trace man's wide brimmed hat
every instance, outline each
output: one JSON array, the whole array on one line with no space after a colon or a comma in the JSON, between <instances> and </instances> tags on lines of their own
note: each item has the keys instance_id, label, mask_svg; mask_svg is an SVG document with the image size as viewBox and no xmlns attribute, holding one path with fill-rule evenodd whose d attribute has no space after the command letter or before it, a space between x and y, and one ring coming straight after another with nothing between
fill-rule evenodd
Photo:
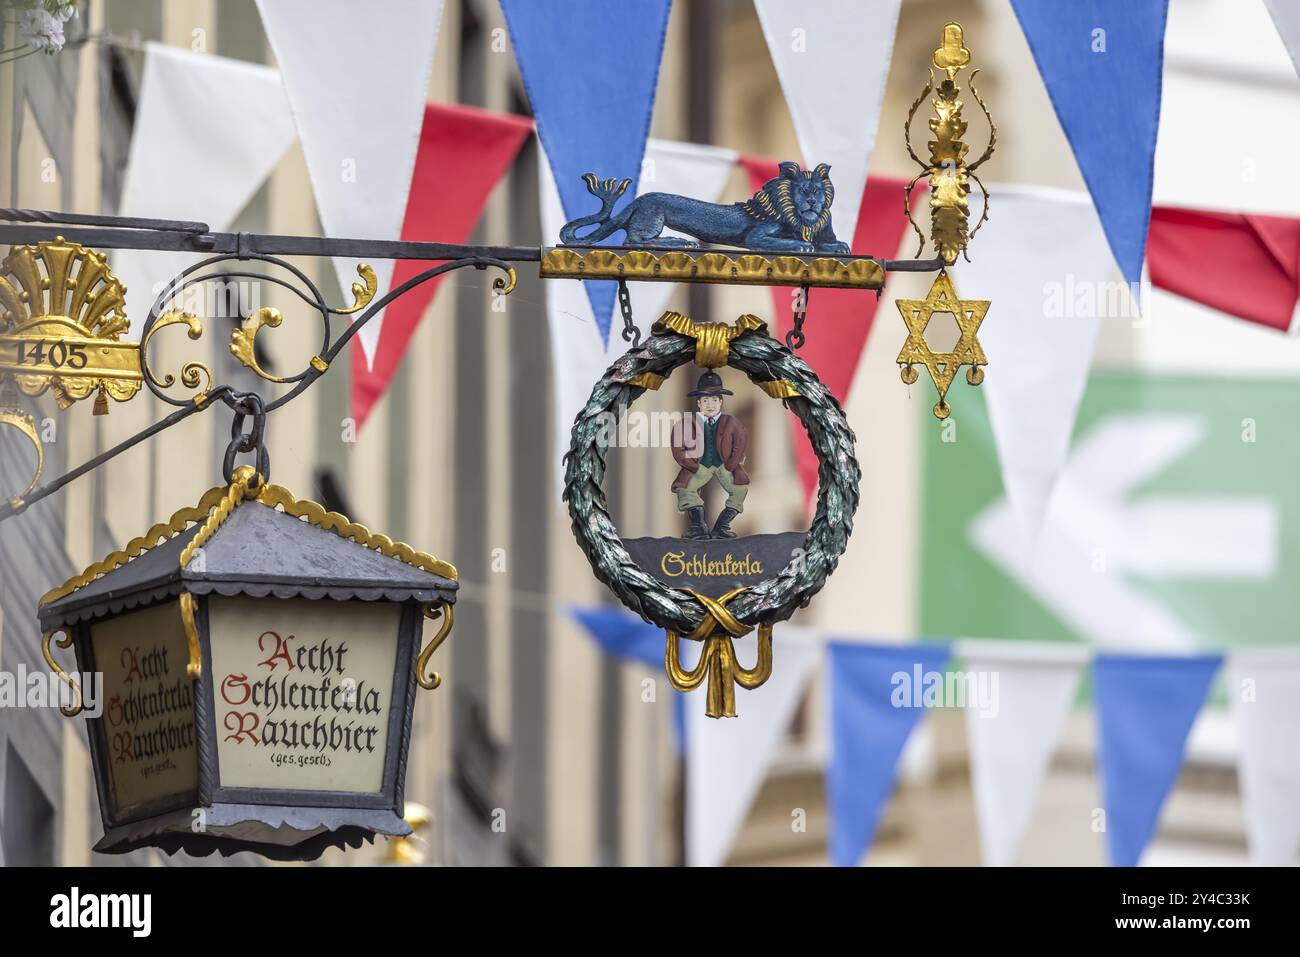
<instances>
[{"instance_id":1,"label":"man's wide brimmed hat","mask_svg":"<svg viewBox=\"0 0 1300 957\"><path fill-rule=\"evenodd\" d=\"M696 389L688 393L689 397L706 396L730 396L734 393L724 387L720 375L711 371L705 371L698 380Z\"/></svg>"}]
</instances>

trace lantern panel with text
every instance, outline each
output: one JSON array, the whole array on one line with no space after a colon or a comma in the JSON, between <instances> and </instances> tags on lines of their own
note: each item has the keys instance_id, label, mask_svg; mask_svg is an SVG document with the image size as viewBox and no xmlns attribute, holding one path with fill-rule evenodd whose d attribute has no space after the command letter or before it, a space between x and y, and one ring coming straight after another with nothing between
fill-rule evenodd
<instances>
[{"instance_id":1,"label":"lantern panel with text","mask_svg":"<svg viewBox=\"0 0 1300 957\"><path fill-rule=\"evenodd\" d=\"M216 725L219 779L223 787L296 789L376 793L383 791L388 715L403 690L394 686L401 609L393 605L350 602L331 607L300 599L277 601L217 597L207 600L214 681L217 688Z\"/></svg>"},{"instance_id":2,"label":"lantern panel with text","mask_svg":"<svg viewBox=\"0 0 1300 957\"><path fill-rule=\"evenodd\" d=\"M94 669L103 674L100 696L104 703L103 744L107 753L108 791L115 818L138 819L160 809L172 809L192 804L198 792L197 735L193 681L187 676L187 639L175 600L91 624L89 643Z\"/></svg>"}]
</instances>

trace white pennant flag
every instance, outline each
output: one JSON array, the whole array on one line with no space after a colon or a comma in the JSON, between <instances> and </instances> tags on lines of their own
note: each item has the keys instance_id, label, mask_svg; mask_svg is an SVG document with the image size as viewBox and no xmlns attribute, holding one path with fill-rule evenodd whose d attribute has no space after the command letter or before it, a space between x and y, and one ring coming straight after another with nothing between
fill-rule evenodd
<instances>
[{"instance_id":1,"label":"white pennant flag","mask_svg":"<svg viewBox=\"0 0 1300 957\"><path fill-rule=\"evenodd\" d=\"M401 234L443 8L443 0L389 0L380 7L363 9L353 0L257 0L262 20L281 72L303 148L323 230L327 237L397 240ZM382 314L369 321L358 334L368 364L372 362L380 333ZM340 287L346 295L357 278L359 259L335 258ZM390 259L371 262L377 274L380 296L388 292L394 265Z\"/></svg>"},{"instance_id":2,"label":"white pennant flag","mask_svg":"<svg viewBox=\"0 0 1300 957\"><path fill-rule=\"evenodd\" d=\"M1300 727L1300 652L1282 649L1271 651L1229 653L1227 665L1227 693L1240 735L1238 770L1251 863L1261 866L1294 866L1300 853L1300 748L1297 744L1297 731Z\"/></svg>"},{"instance_id":3,"label":"white pennant flag","mask_svg":"<svg viewBox=\"0 0 1300 957\"><path fill-rule=\"evenodd\" d=\"M1029 543L1036 539L1068 451L1078 407L1087 381L1102 310L1132 309L1128 289L1122 282L1094 208L1087 194L1032 187L990 186L994 201L989 218L971 244L971 263L961 261L954 274L958 297L992 302L978 333L989 362L983 386L1006 493ZM953 386L965 385L960 376Z\"/></svg>"},{"instance_id":4,"label":"white pennant flag","mask_svg":"<svg viewBox=\"0 0 1300 957\"><path fill-rule=\"evenodd\" d=\"M583 408L595 385L612 362L631 347L620 335L621 319L616 314L607 344L602 342L588 298L580 280L555 280L545 283L554 388L554 460L559 470L559 487L563 487L563 455L568 452L571 426ZM716 147L650 139L647 144L643 171L638 184L638 195L647 192L670 192L714 202L721 194L736 163L736 152ZM659 318L676 284L656 282L628 283L636 325L645 339L653 322ZM539 163L543 245L554 245L566 220L550 166L543 154ZM667 229L664 235L681 235Z\"/></svg>"},{"instance_id":5,"label":"white pennant flag","mask_svg":"<svg viewBox=\"0 0 1300 957\"><path fill-rule=\"evenodd\" d=\"M295 138L293 125L279 76L272 68L207 54L198 54L156 43L146 44L143 76L119 210L122 216L193 220L207 223L215 231L227 230L274 169ZM197 259L195 254L122 250L113 255L114 274L128 287L127 310L133 335L137 337L155 298L169 280Z\"/></svg>"},{"instance_id":6,"label":"white pennant flag","mask_svg":"<svg viewBox=\"0 0 1300 957\"><path fill-rule=\"evenodd\" d=\"M719 866L723 865L763 781L775 750L787 731L823 650L821 637L799 628L780 626L773 644L773 671L768 681L755 690L737 689L736 718L709 718L705 713L707 689L703 687L688 694L685 704L686 834L687 866ZM753 636L736 644L743 665L750 661L755 645ZM684 653L683 666L690 666L694 661Z\"/></svg>"},{"instance_id":7,"label":"white pennant flag","mask_svg":"<svg viewBox=\"0 0 1300 957\"><path fill-rule=\"evenodd\" d=\"M989 676L990 701L968 702L965 708L973 790L975 798L983 860L987 866L1010 866L1015 862L1064 723L1076 695L1081 673L1090 653L1084 646L1062 644L1059 649L1037 645L1030 649L1016 642L958 641L954 652L965 661L968 674Z\"/></svg>"},{"instance_id":8,"label":"white pennant flag","mask_svg":"<svg viewBox=\"0 0 1300 957\"><path fill-rule=\"evenodd\" d=\"M1265 3L1296 69L1300 75L1300 5L1293 0L1265 0Z\"/></svg>"},{"instance_id":9,"label":"white pennant flag","mask_svg":"<svg viewBox=\"0 0 1300 957\"><path fill-rule=\"evenodd\" d=\"M901 0L755 0L755 6L791 115L806 168L823 163L831 165L831 178L836 188L832 209L832 224L837 238L851 247L875 139Z\"/></svg>"}]
</instances>

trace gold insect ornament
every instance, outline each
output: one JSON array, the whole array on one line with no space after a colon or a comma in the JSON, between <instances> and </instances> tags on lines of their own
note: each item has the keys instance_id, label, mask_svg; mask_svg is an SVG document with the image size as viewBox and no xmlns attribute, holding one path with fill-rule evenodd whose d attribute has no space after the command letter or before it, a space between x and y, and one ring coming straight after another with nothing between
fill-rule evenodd
<instances>
[{"instance_id":1,"label":"gold insect ornament","mask_svg":"<svg viewBox=\"0 0 1300 957\"><path fill-rule=\"evenodd\" d=\"M951 413L945 396L960 367L967 366L967 383L979 386L987 360L976 335L991 302L984 300L959 300L947 270L962 255L969 261L968 245L988 217L988 194L975 171L993 155L996 144L996 124L971 81L970 91L989 122L990 138L984 151L972 164L965 163L969 146L964 140L967 129L956 79L958 72L969 65L972 58L959 23L948 23L944 28L942 44L934 51L932 66L944 74L936 87L934 71L909 111L905 129L905 142L909 155L922 169L905 188L905 214L920 239L917 255L924 253L926 237L911 214L910 193L922 177L927 177L931 218L930 240L942 265L926 299L895 301L909 333L897 360L902 380L910 385L919 379L917 364L925 365L940 397L933 410L936 417L944 420ZM934 116L928 122L934 138L928 141L929 162L921 161L910 141L911 124L921 103L933 93ZM926 336L934 315L952 314L961 333L953 349L935 352ZM984 201L981 217L974 230L968 230L970 181L979 185ZM979 70L970 73L972 82Z\"/></svg>"}]
</instances>

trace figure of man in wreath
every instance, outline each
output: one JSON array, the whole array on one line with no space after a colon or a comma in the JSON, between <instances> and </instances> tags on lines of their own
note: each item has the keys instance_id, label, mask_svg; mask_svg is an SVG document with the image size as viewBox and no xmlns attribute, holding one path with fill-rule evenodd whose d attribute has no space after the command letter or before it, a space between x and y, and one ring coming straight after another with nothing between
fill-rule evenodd
<instances>
[{"instance_id":1,"label":"figure of man in wreath","mask_svg":"<svg viewBox=\"0 0 1300 957\"><path fill-rule=\"evenodd\" d=\"M673 431L672 452L680 470L671 487L677 497L678 510L687 514L690 523L684 538L695 540L714 538L736 538L729 524L742 510L751 479L743 467L747 444L746 431L738 418L722 413L723 397L734 394L723 386L721 375L707 370L699 377L696 388L688 394L697 400L696 414L686 416ZM727 500L711 531L707 525L702 490L715 480L727 494Z\"/></svg>"}]
</instances>

